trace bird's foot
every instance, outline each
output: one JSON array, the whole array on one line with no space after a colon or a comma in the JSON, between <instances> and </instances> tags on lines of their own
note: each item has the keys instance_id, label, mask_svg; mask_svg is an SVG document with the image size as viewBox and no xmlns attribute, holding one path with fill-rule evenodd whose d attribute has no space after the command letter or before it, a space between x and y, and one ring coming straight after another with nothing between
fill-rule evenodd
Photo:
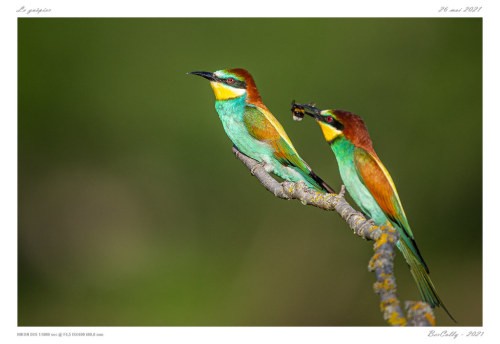
<instances>
[{"instance_id":1,"label":"bird's foot","mask_svg":"<svg viewBox=\"0 0 500 344\"><path fill-rule=\"evenodd\" d=\"M262 161L252 167L250 171L252 175L255 175L256 170L260 168L262 168L267 172L271 172L267 170L269 165L264 161Z\"/></svg>"},{"instance_id":2,"label":"bird's foot","mask_svg":"<svg viewBox=\"0 0 500 344\"><path fill-rule=\"evenodd\" d=\"M334 197L335 202L339 202L344 196L345 192L345 188L344 184L342 184L340 190L341 191L337 193Z\"/></svg>"},{"instance_id":3,"label":"bird's foot","mask_svg":"<svg viewBox=\"0 0 500 344\"><path fill-rule=\"evenodd\" d=\"M376 226L376 225L373 219L367 218L366 223L370 224L370 226ZM366 215L365 216L366 218Z\"/></svg>"},{"instance_id":4,"label":"bird's foot","mask_svg":"<svg viewBox=\"0 0 500 344\"><path fill-rule=\"evenodd\" d=\"M338 194L339 197L344 197L346 189L344 184L342 184L340 190L340 192Z\"/></svg>"}]
</instances>

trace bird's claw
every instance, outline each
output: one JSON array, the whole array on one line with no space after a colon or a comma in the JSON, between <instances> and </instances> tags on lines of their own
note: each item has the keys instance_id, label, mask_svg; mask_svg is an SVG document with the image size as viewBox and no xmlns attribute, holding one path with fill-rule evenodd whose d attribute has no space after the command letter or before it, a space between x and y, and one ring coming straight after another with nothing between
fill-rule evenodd
<instances>
[{"instance_id":1,"label":"bird's claw","mask_svg":"<svg viewBox=\"0 0 500 344\"><path fill-rule=\"evenodd\" d=\"M262 161L258 163L252 167L250 171L252 175L255 175L256 170L260 168L264 168L265 170L266 162L264 161Z\"/></svg>"},{"instance_id":2,"label":"bird's claw","mask_svg":"<svg viewBox=\"0 0 500 344\"><path fill-rule=\"evenodd\" d=\"M367 223L371 226L376 226L376 225L373 219L367 218L366 223Z\"/></svg>"},{"instance_id":3,"label":"bird's claw","mask_svg":"<svg viewBox=\"0 0 500 344\"><path fill-rule=\"evenodd\" d=\"M344 197L346 189L344 184L342 184L340 190L340 192L338 194L339 197Z\"/></svg>"}]
</instances>

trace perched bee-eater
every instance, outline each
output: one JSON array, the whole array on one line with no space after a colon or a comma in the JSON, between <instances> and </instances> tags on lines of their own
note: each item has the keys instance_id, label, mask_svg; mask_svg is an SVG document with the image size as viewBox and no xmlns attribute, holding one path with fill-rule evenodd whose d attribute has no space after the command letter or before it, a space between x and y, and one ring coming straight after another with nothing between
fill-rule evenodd
<instances>
[{"instance_id":1,"label":"perched bee-eater","mask_svg":"<svg viewBox=\"0 0 500 344\"><path fill-rule=\"evenodd\" d=\"M196 71L188 73L200 76L209 80L216 98L215 107L225 130L230 139L239 151L264 165L267 172L271 172L286 180L294 182L303 181L309 187L317 190L333 193L333 189L314 173L304 160L299 156L281 125L264 104L251 75L245 69L228 69L217 71L213 73Z\"/></svg>"},{"instance_id":2,"label":"perched bee-eater","mask_svg":"<svg viewBox=\"0 0 500 344\"><path fill-rule=\"evenodd\" d=\"M428 274L429 270L417 246L394 183L391 177L374 150L371 139L363 120L358 116L350 112L342 110L321 110L309 105L297 104L293 103L292 110L294 120L301 120L306 114L316 119L327 142L336 156L342 180L347 190L355 202L367 216L371 218L377 226L389 225L397 229L400 238L397 243L397 248L401 251L409 266L413 277L416 283L422 299L433 307L441 305L453 321L455 321L442 302Z\"/></svg>"}]
</instances>

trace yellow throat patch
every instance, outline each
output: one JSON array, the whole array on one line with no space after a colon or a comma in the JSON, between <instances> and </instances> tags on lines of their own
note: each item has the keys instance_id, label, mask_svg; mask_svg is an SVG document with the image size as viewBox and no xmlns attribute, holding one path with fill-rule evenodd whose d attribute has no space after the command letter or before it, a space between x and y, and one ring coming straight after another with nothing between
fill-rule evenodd
<instances>
[{"instance_id":1,"label":"yellow throat patch","mask_svg":"<svg viewBox=\"0 0 500 344\"><path fill-rule=\"evenodd\" d=\"M342 134L342 132L333 127L330 126L322 122L319 122L318 120L318 124L319 124L321 128L326 141L331 141L335 139L337 137Z\"/></svg>"},{"instance_id":2,"label":"yellow throat patch","mask_svg":"<svg viewBox=\"0 0 500 344\"><path fill-rule=\"evenodd\" d=\"M213 81L210 82L210 83L215 95L217 101L218 100L224 100L236 98L242 95L246 92L246 89L234 88L224 84Z\"/></svg>"}]
</instances>

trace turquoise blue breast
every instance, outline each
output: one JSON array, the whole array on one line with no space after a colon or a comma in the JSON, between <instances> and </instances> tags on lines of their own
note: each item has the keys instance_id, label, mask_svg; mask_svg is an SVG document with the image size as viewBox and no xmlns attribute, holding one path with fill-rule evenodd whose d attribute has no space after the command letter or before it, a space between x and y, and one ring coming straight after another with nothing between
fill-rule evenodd
<instances>
[{"instance_id":1,"label":"turquoise blue breast","mask_svg":"<svg viewBox=\"0 0 500 344\"><path fill-rule=\"evenodd\" d=\"M353 199L365 214L372 218L377 225L386 224L387 218L375 200L358 175L354 162L354 145L343 136L334 141L331 147L336 157L338 164L341 177L347 190Z\"/></svg>"},{"instance_id":2,"label":"turquoise blue breast","mask_svg":"<svg viewBox=\"0 0 500 344\"><path fill-rule=\"evenodd\" d=\"M269 145L256 139L250 135L244 121L245 110L248 105L245 100L245 97L240 97L229 100L217 101L216 100L215 107L226 133L235 146L246 155L260 162L264 158L272 155L272 147Z\"/></svg>"}]
</instances>

